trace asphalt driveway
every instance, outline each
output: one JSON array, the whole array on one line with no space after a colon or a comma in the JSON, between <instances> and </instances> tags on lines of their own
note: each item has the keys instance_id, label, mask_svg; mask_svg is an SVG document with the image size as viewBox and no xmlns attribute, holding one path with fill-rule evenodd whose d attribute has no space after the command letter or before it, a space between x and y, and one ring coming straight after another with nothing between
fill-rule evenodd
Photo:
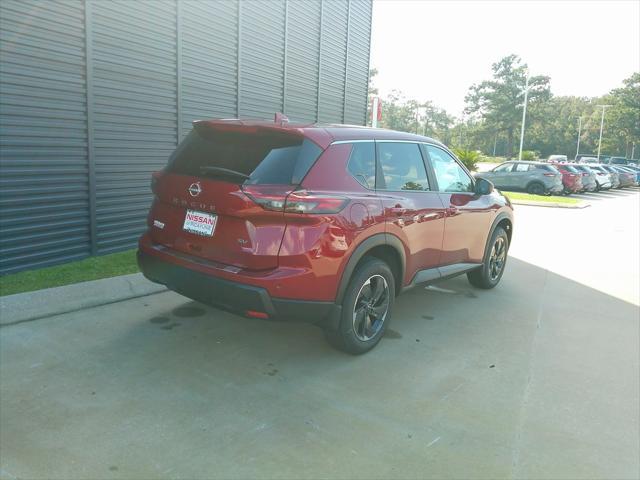
<instances>
[{"instance_id":1,"label":"asphalt driveway","mask_svg":"<svg viewBox=\"0 0 640 480\"><path fill-rule=\"evenodd\" d=\"M245 319L211 309L169 292L26 323L0 328L0 478L636 478L640 475L639 308L640 195L637 191L612 192L585 210L517 206L514 244L501 286L491 291L474 290L463 276L432 287L415 289L399 298L387 338L371 353L355 358L331 350L315 327Z\"/></svg>"}]
</instances>

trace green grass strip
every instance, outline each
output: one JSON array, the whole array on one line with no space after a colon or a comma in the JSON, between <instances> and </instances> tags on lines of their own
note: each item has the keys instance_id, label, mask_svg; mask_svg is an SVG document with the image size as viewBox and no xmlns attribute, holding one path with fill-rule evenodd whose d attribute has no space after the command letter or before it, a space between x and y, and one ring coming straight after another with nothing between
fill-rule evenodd
<instances>
[{"instance_id":1,"label":"green grass strip","mask_svg":"<svg viewBox=\"0 0 640 480\"><path fill-rule=\"evenodd\" d=\"M534 195L526 193L518 192L503 192L506 196L512 200L519 200L540 202L549 203L570 204L574 205L579 203L582 201L578 199L565 196L556 196Z\"/></svg>"},{"instance_id":2,"label":"green grass strip","mask_svg":"<svg viewBox=\"0 0 640 480\"><path fill-rule=\"evenodd\" d=\"M0 276L0 296L49 288L87 281L134 273L138 272L136 257L136 249L102 256L90 257L82 260L45 268Z\"/></svg>"}]
</instances>

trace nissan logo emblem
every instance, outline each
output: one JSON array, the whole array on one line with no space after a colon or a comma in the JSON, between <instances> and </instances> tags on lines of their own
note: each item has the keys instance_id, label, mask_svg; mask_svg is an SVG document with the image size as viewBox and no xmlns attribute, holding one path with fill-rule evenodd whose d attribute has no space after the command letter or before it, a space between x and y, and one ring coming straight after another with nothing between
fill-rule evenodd
<instances>
[{"instance_id":1,"label":"nissan logo emblem","mask_svg":"<svg viewBox=\"0 0 640 480\"><path fill-rule=\"evenodd\" d=\"M198 182L191 184L188 189L189 192L192 197L195 197L199 195L202 191L202 189L199 182Z\"/></svg>"}]
</instances>

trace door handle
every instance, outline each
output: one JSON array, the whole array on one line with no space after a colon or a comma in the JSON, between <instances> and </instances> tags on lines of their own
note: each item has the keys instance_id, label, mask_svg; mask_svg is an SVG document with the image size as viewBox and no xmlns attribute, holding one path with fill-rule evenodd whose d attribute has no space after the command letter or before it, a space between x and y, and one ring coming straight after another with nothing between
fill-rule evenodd
<instances>
[{"instance_id":1,"label":"door handle","mask_svg":"<svg viewBox=\"0 0 640 480\"><path fill-rule=\"evenodd\" d=\"M449 206L447 209L447 214L450 216L454 216L458 214L459 213L459 209L455 206Z\"/></svg>"}]
</instances>

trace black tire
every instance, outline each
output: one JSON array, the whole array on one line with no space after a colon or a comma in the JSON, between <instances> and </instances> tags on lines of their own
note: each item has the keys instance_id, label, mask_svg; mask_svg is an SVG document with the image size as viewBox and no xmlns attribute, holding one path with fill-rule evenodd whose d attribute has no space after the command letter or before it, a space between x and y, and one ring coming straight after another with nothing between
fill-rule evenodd
<instances>
[{"instance_id":1,"label":"black tire","mask_svg":"<svg viewBox=\"0 0 640 480\"><path fill-rule=\"evenodd\" d=\"M375 347L382 337L389 323L395 298L395 280L391 270L385 262L379 259L371 257L365 257L364 261L360 264L350 279L343 301L341 318L337 329L325 329L325 336L330 344L340 350L353 355L363 354ZM384 290L378 299L373 298L380 287ZM368 292L372 295L369 299L365 298ZM386 298L383 297L386 291Z\"/></svg>"},{"instance_id":2,"label":"black tire","mask_svg":"<svg viewBox=\"0 0 640 480\"><path fill-rule=\"evenodd\" d=\"M503 274L506 263L509 244L509 239L507 234L503 228L497 226L489 242L489 247L482 266L472 271L467 273L468 280L473 286L484 289L490 289L495 287L499 282ZM502 250L498 250L500 245L502 246Z\"/></svg>"},{"instance_id":3,"label":"black tire","mask_svg":"<svg viewBox=\"0 0 640 480\"><path fill-rule=\"evenodd\" d=\"M539 182L533 182L528 185L527 186L527 193L537 195L544 195L546 190L543 184Z\"/></svg>"}]
</instances>

